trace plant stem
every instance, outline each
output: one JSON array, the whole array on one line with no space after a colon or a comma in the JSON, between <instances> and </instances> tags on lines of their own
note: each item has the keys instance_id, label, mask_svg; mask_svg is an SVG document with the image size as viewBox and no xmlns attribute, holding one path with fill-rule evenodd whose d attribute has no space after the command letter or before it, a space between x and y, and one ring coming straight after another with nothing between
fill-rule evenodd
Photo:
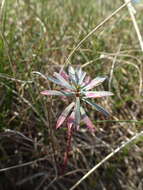
<instances>
[{"instance_id":1,"label":"plant stem","mask_svg":"<svg viewBox=\"0 0 143 190\"><path fill-rule=\"evenodd\" d=\"M74 129L70 128L69 127L68 132L67 146L66 151L64 156L64 160L61 173L63 175L65 172L65 168L66 170L69 155L70 149L71 151L71 142L73 131L73 130Z\"/></svg>"}]
</instances>

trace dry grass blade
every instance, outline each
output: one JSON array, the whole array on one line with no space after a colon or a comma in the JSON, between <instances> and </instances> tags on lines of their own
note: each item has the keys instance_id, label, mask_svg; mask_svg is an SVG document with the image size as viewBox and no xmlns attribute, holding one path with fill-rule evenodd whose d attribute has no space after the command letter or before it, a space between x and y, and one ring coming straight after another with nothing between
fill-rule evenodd
<instances>
[{"instance_id":1,"label":"dry grass blade","mask_svg":"<svg viewBox=\"0 0 143 190\"><path fill-rule=\"evenodd\" d=\"M34 83L32 82L34 81L30 80L25 81L27 80L22 80L14 78L2 73L0 73L0 78L2 78L16 82L25 83Z\"/></svg>"},{"instance_id":2,"label":"dry grass blade","mask_svg":"<svg viewBox=\"0 0 143 190\"><path fill-rule=\"evenodd\" d=\"M25 177L27 178L20 180L22 181L17 182L18 187L19 186L26 182L34 179L35 178L37 178L43 176L47 176L47 173L45 172L41 172L37 173L29 177Z\"/></svg>"},{"instance_id":3,"label":"dry grass blade","mask_svg":"<svg viewBox=\"0 0 143 190\"><path fill-rule=\"evenodd\" d=\"M120 53L121 48L121 44L120 44L117 52L113 60L113 61L110 72L109 83L108 82L109 92L111 89L111 84L113 76L113 74L116 62L117 58Z\"/></svg>"},{"instance_id":4,"label":"dry grass blade","mask_svg":"<svg viewBox=\"0 0 143 190\"><path fill-rule=\"evenodd\" d=\"M133 10L134 10L132 5L130 1L127 5L129 11L133 24L136 31L137 35L140 45L142 51L143 53L143 40L141 35L140 30L136 21L135 15L133 14L135 14ZM126 4L128 1L128 0L124 0Z\"/></svg>"},{"instance_id":5,"label":"dry grass blade","mask_svg":"<svg viewBox=\"0 0 143 190\"><path fill-rule=\"evenodd\" d=\"M5 130L5 133L0 134L0 137L2 135L3 136L3 135L7 135L8 134L9 135L10 134L18 135L24 139L30 142L32 142L33 143L34 141L31 138L29 138L22 133L18 131L15 130L7 129ZM5 134L6 133L6 134Z\"/></svg>"},{"instance_id":6,"label":"dry grass blade","mask_svg":"<svg viewBox=\"0 0 143 190\"><path fill-rule=\"evenodd\" d=\"M10 170L23 167L26 166L31 165L37 162L42 161L47 159L47 156L45 156L45 157L37 159L33 161L31 161L17 165L5 168L1 169L0 168L0 172L4 172Z\"/></svg>"},{"instance_id":7,"label":"dry grass blade","mask_svg":"<svg viewBox=\"0 0 143 190\"><path fill-rule=\"evenodd\" d=\"M73 190L81 183L98 168L104 163L108 160L118 152L124 148L126 146L138 138L142 136L143 136L143 131L139 132L141 133L138 133L131 138L126 142L122 144L122 145L117 148L112 152L106 156L103 160L96 165L88 172L72 187L71 186L70 190Z\"/></svg>"},{"instance_id":8,"label":"dry grass blade","mask_svg":"<svg viewBox=\"0 0 143 190\"><path fill-rule=\"evenodd\" d=\"M69 55L66 61L66 64L69 64L70 63L70 59L72 55L73 55L76 50L78 50L78 49L85 40L87 39L97 30L107 22L121 10L130 2L132 1L130 0L129 0L117 9L103 21L98 25L90 32L83 38L73 50Z\"/></svg>"},{"instance_id":9,"label":"dry grass blade","mask_svg":"<svg viewBox=\"0 0 143 190\"><path fill-rule=\"evenodd\" d=\"M131 62L123 60L125 61L122 61L122 59L116 59L117 64L118 63L124 63L125 66L125 64L130 65L136 69L138 73L139 81L139 88L138 93L139 91L139 97L141 95L142 91L142 85L143 87L142 83L143 85L142 71L137 65ZM115 59L111 56L106 56L106 58L112 60L112 61ZM122 67L122 65L121 64L118 66Z\"/></svg>"},{"instance_id":10,"label":"dry grass blade","mask_svg":"<svg viewBox=\"0 0 143 190\"><path fill-rule=\"evenodd\" d=\"M2 0L1 6L0 9L0 19L2 19L3 10L4 8L5 0Z\"/></svg>"}]
</instances>

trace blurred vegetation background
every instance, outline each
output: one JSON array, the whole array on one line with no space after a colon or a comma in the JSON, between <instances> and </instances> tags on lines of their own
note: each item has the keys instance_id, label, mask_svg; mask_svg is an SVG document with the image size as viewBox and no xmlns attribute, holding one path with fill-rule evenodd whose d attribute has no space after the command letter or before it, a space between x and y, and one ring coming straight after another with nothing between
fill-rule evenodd
<instances>
[{"instance_id":1,"label":"blurred vegetation background","mask_svg":"<svg viewBox=\"0 0 143 190\"><path fill-rule=\"evenodd\" d=\"M110 111L111 117L107 120L102 114L90 109L89 114L96 127L96 133L92 134L82 125L78 132L74 133L72 141L72 148L66 172L64 176L59 176L58 172L63 160L64 153L66 149L66 126L56 131L55 126L56 120L66 105L67 104L58 98L43 97L40 93L43 89L52 89L57 87L41 77L31 72L36 71L48 76L57 71L64 65L68 56L75 46L96 26L114 11L124 3L124 1L102 0L23 0L3 0L1 3L0 16L0 168L4 168L25 163L29 163L26 166L0 172L0 189L4 190L13 189L23 190L27 189L44 190L49 189L53 190L68 189L73 185L91 168L99 162L108 154L124 142L143 129L143 87L143 57L136 34L127 7L122 10L111 19L88 39L82 45L73 55L70 60L73 66L83 66L83 69L93 78L97 76L108 76L108 80L98 88L112 91L115 95L107 99L97 100L98 103ZM77 189L93 190L143 190L143 139L141 138L134 142L131 146L127 147L104 164L79 186ZM133 3L137 12L135 16L143 36L143 0L138 3Z\"/></svg>"}]
</instances>

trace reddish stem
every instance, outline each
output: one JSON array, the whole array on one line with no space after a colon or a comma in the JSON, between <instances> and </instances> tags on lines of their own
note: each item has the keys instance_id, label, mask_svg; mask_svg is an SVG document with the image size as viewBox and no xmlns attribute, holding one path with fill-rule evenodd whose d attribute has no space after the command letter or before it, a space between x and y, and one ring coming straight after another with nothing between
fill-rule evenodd
<instances>
[{"instance_id":1,"label":"reddish stem","mask_svg":"<svg viewBox=\"0 0 143 190\"><path fill-rule=\"evenodd\" d=\"M69 153L71 149L71 141L73 132L72 128L69 128L68 131L68 136L67 143L66 152L65 152L63 164L61 174L63 175L65 172L65 168L66 170L69 155Z\"/></svg>"}]
</instances>

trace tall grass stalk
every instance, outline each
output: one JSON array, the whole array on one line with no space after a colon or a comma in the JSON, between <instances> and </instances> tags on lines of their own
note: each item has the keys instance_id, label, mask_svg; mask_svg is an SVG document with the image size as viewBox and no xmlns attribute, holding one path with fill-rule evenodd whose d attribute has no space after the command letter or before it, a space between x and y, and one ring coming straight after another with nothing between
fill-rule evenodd
<instances>
[{"instance_id":1,"label":"tall grass stalk","mask_svg":"<svg viewBox=\"0 0 143 190\"><path fill-rule=\"evenodd\" d=\"M143 131L139 132L141 133L138 133L131 138L127 141L122 143L123 144L118 147L113 151L109 154L102 160L84 175L74 186L69 189L72 190L73 190L88 177L94 172L103 164L117 153L127 146L128 145L139 138L143 136Z\"/></svg>"},{"instance_id":2,"label":"tall grass stalk","mask_svg":"<svg viewBox=\"0 0 143 190\"><path fill-rule=\"evenodd\" d=\"M128 3L127 2L128 2L128 0L124 0L125 2L126 3L127 3L127 4L128 10L133 23L133 25L135 29L139 42L141 49L142 53L143 51L143 41L141 33L138 25L136 20L135 15L136 12L135 12L131 2Z\"/></svg>"},{"instance_id":3,"label":"tall grass stalk","mask_svg":"<svg viewBox=\"0 0 143 190\"><path fill-rule=\"evenodd\" d=\"M114 16L124 8L125 8L128 3L132 1L130 0L129 0L117 9L110 15L98 25L85 36L77 45L77 46L74 47L74 48L69 55L66 61L66 64L70 64L70 59L74 53L74 52L78 50L82 43L86 40L95 32L107 22Z\"/></svg>"}]
</instances>

